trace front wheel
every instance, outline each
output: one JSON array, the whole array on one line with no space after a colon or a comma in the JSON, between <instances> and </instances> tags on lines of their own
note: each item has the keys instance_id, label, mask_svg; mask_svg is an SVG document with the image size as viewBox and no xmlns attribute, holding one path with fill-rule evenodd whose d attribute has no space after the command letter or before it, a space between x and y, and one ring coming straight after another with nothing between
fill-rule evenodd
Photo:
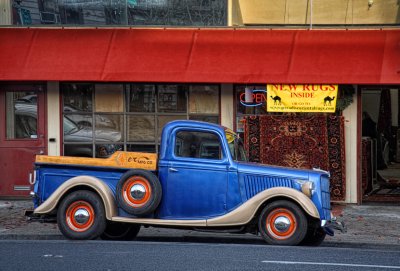
<instances>
[{"instance_id":1,"label":"front wheel","mask_svg":"<svg viewBox=\"0 0 400 271\"><path fill-rule=\"evenodd\" d=\"M138 234L141 226L137 224L124 223L108 221L107 224L106 228L102 235L100 237L101 239L106 240L112 240L129 241L134 239Z\"/></svg>"},{"instance_id":2,"label":"front wheel","mask_svg":"<svg viewBox=\"0 0 400 271\"><path fill-rule=\"evenodd\" d=\"M324 229L320 226L320 222L318 221L310 221L310 222L308 226L308 230L306 236L302 242L301 241L301 245L310 246L319 246L324 240L326 236L326 233Z\"/></svg>"},{"instance_id":3,"label":"front wheel","mask_svg":"<svg viewBox=\"0 0 400 271\"><path fill-rule=\"evenodd\" d=\"M280 200L267 204L259 216L258 228L263 238L268 244L275 245L297 245L304 239L307 232L307 219L302 209L292 202L284 200Z\"/></svg>"},{"instance_id":4,"label":"front wheel","mask_svg":"<svg viewBox=\"0 0 400 271\"><path fill-rule=\"evenodd\" d=\"M57 212L57 220L58 226L61 232L66 238L79 240L96 239L104 232L106 225L106 220L104 207L101 199L98 195L91 191L83 190L79 190L67 195L61 202Z\"/></svg>"}]
</instances>

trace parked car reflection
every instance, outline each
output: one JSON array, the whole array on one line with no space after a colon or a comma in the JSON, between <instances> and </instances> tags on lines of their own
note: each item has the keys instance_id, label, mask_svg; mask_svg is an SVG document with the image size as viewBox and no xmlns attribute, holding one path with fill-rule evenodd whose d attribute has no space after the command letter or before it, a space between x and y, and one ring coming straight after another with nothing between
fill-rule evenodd
<instances>
[{"instance_id":1,"label":"parked car reflection","mask_svg":"<svg viewBox=\"0 0 400 271\"><path fill-rule=\"evenodd\" d=\"M71 104L65 104L63 108L64 113L66 113L70 119L80 126L83 127L83 126L92 127L92 114L90 113L84 114L80 113L83 112ZM116 128L115 122L110 118L104 115L99 115L95 114L96 122L96 126L101 127ZM19 104L23 103L35 105L37 104L37 94L30 94L22 97L15 101Z\"/></svg>"},{"instance_id":2,"label":"parked car reflection","mask_svg":"<svg viewBox=\"0 0 400 271\"><path fill-rule=\"evenodd\" d=\"M72 105L64 105L64 113L67 113L67 116L73 121L80 126L92 127L92 114L76 114L80 111ZM95 114L96 121L96 125L97 127L101 127L116 128L116 125L114 121L108 117L104 115L99 115Z\"/></svg>"},{"instance_id":3,"label":"parked car reflection","mask_svg":"<svg viewBox=\"0 0 400 271\"><path fill-rule=\"evenodd\" d=\"M64 142L68 147L67 155L74 156L93 157L92 145L93 141L96 143L96 157L108 157L117 150L122 149L122 145L118 145L122 138L121 132L115 129L107 128L95 129L94 133L92 127L80 126L68 117L64 115L63 119L64 137ZM16 138L37 138L37 105L17 102L15 105L15 130ZM81 144L68 144L69 143L83 143Z\"/></svg>"}]
</instances>

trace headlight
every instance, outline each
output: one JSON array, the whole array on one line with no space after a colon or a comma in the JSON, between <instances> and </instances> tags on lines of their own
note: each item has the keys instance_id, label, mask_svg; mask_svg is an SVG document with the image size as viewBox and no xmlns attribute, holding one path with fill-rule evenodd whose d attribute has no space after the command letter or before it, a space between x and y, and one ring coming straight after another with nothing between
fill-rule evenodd
<instances>
[{"instance_id":1,"label":"headlight","mask_svg":"<svg viewBox=\"0 0 400 271\"><path fill-rule=\"evenodd\" d=\"M305 182L301 187L303 193L309 197L311 198L312 194L313 195L315 188L315 184L312 182Z\"/></svg>"},{"instance_id":2,"label":"headlight","mask_svg":"<svg viewBox=\"0 0 400 271\"><path fill-rule=\"evenodd\" d=\"M311 198L315 190L315 184L313 182L300 180L296 180L296 182L300 185L302 193Z\"/></svg>"}]
</instances>

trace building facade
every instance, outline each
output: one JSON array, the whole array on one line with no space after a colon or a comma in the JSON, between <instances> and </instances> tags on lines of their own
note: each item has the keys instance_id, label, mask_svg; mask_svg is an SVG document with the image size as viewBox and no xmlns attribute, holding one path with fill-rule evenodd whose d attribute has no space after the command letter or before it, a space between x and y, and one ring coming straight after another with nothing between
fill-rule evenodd
<instances>
[{"instance_id":1,"label":"building facade","mask_svg":"<svg viewBox=\"0 0 400 271\"><path fill-rule=\"evenodd\" d=\"M2 171L11 173L0 178L0 196L26 196L30 190L29 177L35 154L106 157L116 150L158 152L161 129L166 122L176 119L190 119L219 123L240 133L246 142L252 161L298 167L319 167L333 172L332 190L333 200L357 204L364 200L398 201L398 174L395 167L399 161L397 138L400 73L400 36L397 1L302 1L194 1L131 1L48 1L24 0L3 2L0 36L0 116L3 127L0 137L0 166ZM250 106L242 101L246 94L264 90L271 84L298 84L312 90L316 86L335 84L338 88L336 113L269 113L264 103L274 103L273 97L267 94L259 105Z\"/></svg>"}]
</instances>

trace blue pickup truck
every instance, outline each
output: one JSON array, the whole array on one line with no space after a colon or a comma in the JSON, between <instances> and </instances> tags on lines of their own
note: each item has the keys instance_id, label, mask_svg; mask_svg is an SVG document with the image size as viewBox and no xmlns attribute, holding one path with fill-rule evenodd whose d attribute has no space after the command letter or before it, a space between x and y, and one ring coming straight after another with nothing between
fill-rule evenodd
<instances>
[{"instance_id":1,"label":"blue pickup truck","mask_svg":"<svg viewBox=\"0 0 400 271\"><path fill-rule=\"evenodd\" d=\"M197 121L174 121L167 124L163 129L159 154L117 152L107 159L41 156L37 156L33 178L34 189L31 193L34 200L34 210L26 213L32 220L36 219L45 222L57 222L60 230L64 236L70 239L90 239L129 240L135 238L142 225L156 227L165 227L185 229L259 234L268 244L281 245L319 245L324 239L326 234L333 235L335 228L344 231L344 225L331 216L329 184L329 173L320 169L304 170L265 165L247 162L243 144L234 132L221 126Z\"/></svg>"}]
</instances>

